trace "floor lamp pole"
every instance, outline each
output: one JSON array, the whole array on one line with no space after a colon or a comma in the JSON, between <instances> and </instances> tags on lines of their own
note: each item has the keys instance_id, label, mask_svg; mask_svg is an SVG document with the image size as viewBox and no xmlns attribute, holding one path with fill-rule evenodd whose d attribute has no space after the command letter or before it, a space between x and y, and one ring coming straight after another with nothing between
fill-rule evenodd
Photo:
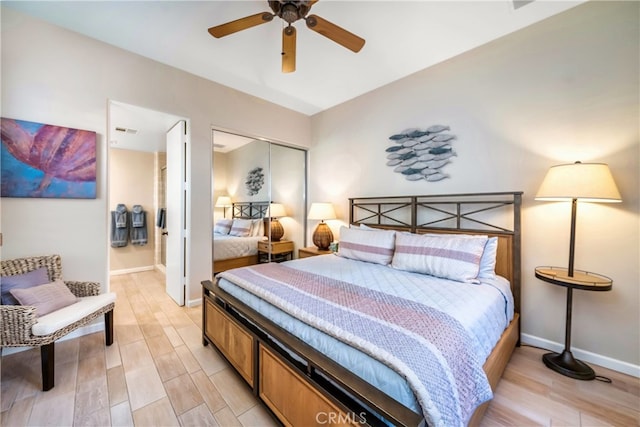
<instances>
[{"instance_id":1,"label":"floor lamp pole","mask_svg":"<svg viewBox=\"0 0 640 427\"><path fill-rule=\"evenodd\" d=\"M577 198L572 198L571 219L570 244L569 251L568 277L574 277L574 265L575 243L576 226L577 204Z\"/></svg>"},{"instance_id":2,"label":"floor lamp pole","mask_svg":"<svg viewBox=\"0 0 640 427\"><path fill-rule=\"evenodd\" d=\"M562 374L576 379L587 380L595 378L595 373L591 367L581 361L575 359L571 351L572 305L572 298L573 288L569 286L567 288L566 312L565 329L565 347L562 353L548 353L543 355L543 360L546 366ZM571 226L569 256L568 277L574 277L574 272L575 236L576 228L577 198L572 200Z\"/></svg>"}]
</instances>

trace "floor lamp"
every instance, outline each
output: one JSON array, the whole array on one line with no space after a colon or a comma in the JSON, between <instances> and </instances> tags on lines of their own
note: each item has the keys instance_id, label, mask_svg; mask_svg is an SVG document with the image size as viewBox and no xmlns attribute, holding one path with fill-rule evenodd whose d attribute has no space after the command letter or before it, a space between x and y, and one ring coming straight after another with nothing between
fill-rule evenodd
<instances>
[{"instance_id":1,"label":"floor lamp","mask_svg":"<svg viewBox=\"0 0 640 427\"><path fill-rule=\"evenodd\" d=\"M574 269L577 205L577 201L598 202L621 202L621 197L608 166L600 163L586 163L576 162L572 164L564 164L551 167L547 173L536 195L535 200L552 201L571 201L571 221L568 268L542 267L536 268L536 277L553 284L567 287L566 321L565 326L565 347L562 353L548 353L542 356L546 366L562 374L576 379L589 380L595 378L595 373L588 365L574 358L571 352L571 328L572 294L573 289L600 291L610 290L612 285L611 279L597 274Z\"/></svg>"}]
</instances>

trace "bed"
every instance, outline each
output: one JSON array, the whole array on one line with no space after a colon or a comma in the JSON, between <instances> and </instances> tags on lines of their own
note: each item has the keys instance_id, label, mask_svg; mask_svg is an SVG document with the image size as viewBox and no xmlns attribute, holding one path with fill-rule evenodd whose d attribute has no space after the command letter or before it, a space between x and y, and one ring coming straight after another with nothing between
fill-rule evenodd
<instances>
[{"instance_id":1,"label":"bed","mask_svg":"<svg viewBox=\"0 0 640 427\"><path fill-rule=\"evenodd\" d=\"M328 255L234 270L221 274L215 282L203 281L203 344L212 343L235 368L277 418L285 425L459 425L479 423L520 335L520 211L522 192L350 199L350 228L341 230L340 255ZM423 256L400 250L414 240L439 245L460 244L467 248L487 247L490 238L495 245L495 275L474 279L469 282L459 281L466 267L453 262L454 286L449 278L435 277L420 271ZM368 258L358 260L359 235L384 241L393 230L395 235L392 267ZM437 327L419 331L434 338L425 344L413 328L427 318L439 322ZM399 342L377 339L385 329L407 328ZM374 317L374 326L352 322L354 317ZM476 318L489 319L490 327L477 324ZM438 347L433 354L426 352L420 345ZM454 294L448 300L438 293L444 289ZM380 312L376 300L393 309ZM446 301L433 311L431 301ZM483 308L477 313L467 307L475 305ZM459 335L460 339L451 340L442 338ZM450 272L437 270L438 274L446 276ZM358 305L349 299L355 294ZM319 312L330 319L319 318ZM418 260L417 271L412 266ZM322 293L324 299L314 299Z\"/></svg>"},{"instance_id":2,"label":"bed","mask_svg":"<svg viewBox=\"0 0 640 427\"><path fill-rule=\"evenodd\" d=\"M222 220L215 223L212 242L213 262L213 271L214 275L218 273L229 269L257 264L258 260L257 248L258 242L267 239L264 232L258 233L253 233L249 236L238 236L229 234L232 227L232 222L229 222L226 230L220 224L226 220ZM236 220L252 221L256 226L259 222L264 230L264 219L270 202L236 202L231 205L232 216L231 221ZM222 233L217 232L220 228L224 229Z\"/></svg>"}]
</instances>

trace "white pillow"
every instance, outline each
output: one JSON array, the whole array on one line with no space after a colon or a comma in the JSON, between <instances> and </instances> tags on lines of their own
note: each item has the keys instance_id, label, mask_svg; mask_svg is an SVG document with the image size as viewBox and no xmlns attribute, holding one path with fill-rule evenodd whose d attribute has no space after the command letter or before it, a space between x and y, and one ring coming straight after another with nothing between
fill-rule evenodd
<instances>
[{"instance_id":1,"label":"white pillow","mask_svg":"<svg viewBox=\"0 0 640 427\"><path fill-rule=\"evenodd\" d=\"M498 243L498 237L488 237L480 262L480 268L478 276L479 279L493 279L496 277L495 270L497 253ZM459 237L461 238L486 237L488 236L463 234L435 234L428 233L424 235L427 235L435 237Z\"/></svg>"},{"instance_id":2,"label":"white pillow","mask_svg":"<svg viewBox=\"0 0 640 427\"><path fill-rule=\"evenodd\" d=\"M261 219L256 219L252 221L252 225L251 236L256 237L260 237L264 236L264 219L260 218Z\"/></svg>"},{"instance_id":3,"label":"white pillow","mask_svg":"<svg viewBox=\"0 0 640 427\"><path fill-rule=\"evenodd\" d=\"M495 269L496 263L498 243L498 237L489 237L486 244L484 250L480 263L480 269L479 273L478 278L483 279L492 279L496 277Z\"/></svg>"},{"instance_id":4,"label":"white pillow","mask_svg":"<svg viewBox=\"0 0 640 427\"><path fill-rule=\"evenodd\" d=\"M392 266L397 269L420 273L462 282L473 283L479 283L478 277L480 269L480 263L488 238L487 236L445 236L421 235L403 232L396 234L396 246L392 262Z\"/></svg>"},{"instance_id":5,"label":"white pillow","mask_svg":"<svg viewBox=\"0 0 640 427\"><path fill-rule=\"evenodd\" d=\"M214 233L219 234L225 235L229 233L231 229L233 221L232 219L221 219L216 222L216 223L214 227Z\"/></svg>"},{"instance_id":6,"label":"white pillow","mask_svg":"<svg viewBox=\"0 0 640 427\"><path fill-rule=\"evenodd\" d=\"M393 257L396 231L390 230L377 230L375 231L358 228L348 228L343 225L340 229L340 238L338 255L346 258L386 265L390 263Z\"/></svg>"},{"instance_id":7,"label":"white pillow","mask_svg":"<svg viewBox=\"0 0 640 427\"><path fill-rule=\"evenodd\" d=\"M249 237L251 234L252 224L252 220L248 219L234 219L229 235L240 237Z\"/></svg>"}]
</instances>

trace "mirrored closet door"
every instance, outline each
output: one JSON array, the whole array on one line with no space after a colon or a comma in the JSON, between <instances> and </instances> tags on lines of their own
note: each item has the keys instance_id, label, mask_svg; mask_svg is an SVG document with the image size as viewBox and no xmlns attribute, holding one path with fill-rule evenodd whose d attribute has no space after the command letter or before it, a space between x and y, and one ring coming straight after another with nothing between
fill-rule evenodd
<instances>
[{"instance_id":1,"label":"mirrored closet door","mask_svg":"<svg viewBox=\"0 0 640 427\"><path fill-rule=\"evenodd\" d=\"M214 274L232 268L266 262L278 262L296 258L298 249L306 246L306 173L307 155L306 150L277 143L222 131L213 130L212 202L213 208L212 262Z\"/></svg>"}]
</instances>

